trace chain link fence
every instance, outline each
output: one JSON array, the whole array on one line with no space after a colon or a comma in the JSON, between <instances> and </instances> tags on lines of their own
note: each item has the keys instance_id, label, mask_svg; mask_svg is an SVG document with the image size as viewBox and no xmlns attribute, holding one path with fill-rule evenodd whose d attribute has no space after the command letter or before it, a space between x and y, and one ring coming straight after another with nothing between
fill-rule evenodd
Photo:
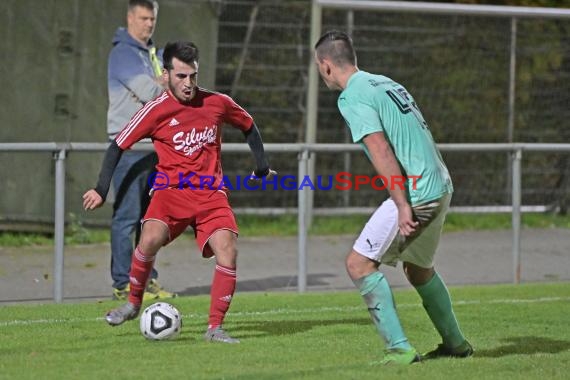
<instances>
[{"instance_id":1,"label":"chain link fence","mask_svg":"<svg viewBox=\"0 0 570 380\"><path fill-rule=\"evenodd\" d=\"M512 19L508 17L403 13L362 10L355 11L324 8L322 30L338 29L347 31L353 36L361 69L386 75L403 84L414 95L438 143L561 142L570 141L570 20L528 18L517 20L515 35L512 30ZM304 136L307 77L314 41L309 41L311 1L230 1L224 1L220 15L216 75L216 90L230 94L252 113L261 129L266 142L303 142ZM509 156L502 153L447 152L443 155L453 176L456 189L454 206L502 205L510 203ZM526 154L523 164L523 205L545 205L565 210L568 197L569 156L565 154ZM337 93L329 91L320 83L317 142L332 143L349 142L349 136L336 107ZM361 153L319 154L315 173L325 176L342 171L371 175L371 168ZM373 206L381 200L377 192L370 188L356 192L322 191L315 195L315 207ZM233 194L242 206L261 205L288 207L295 203L295 195L290 192L274 192L261 197L243 192ZM513 128L509 130L509 69L513 35L515 46L515 108ZM295 174L294 156L272 155L272 165L283 174ZM226 173L236 173L252 165L249 156L226 159ZM238 133L227 131L225 141L244 141Z\"/></svg>"}]
</instances>

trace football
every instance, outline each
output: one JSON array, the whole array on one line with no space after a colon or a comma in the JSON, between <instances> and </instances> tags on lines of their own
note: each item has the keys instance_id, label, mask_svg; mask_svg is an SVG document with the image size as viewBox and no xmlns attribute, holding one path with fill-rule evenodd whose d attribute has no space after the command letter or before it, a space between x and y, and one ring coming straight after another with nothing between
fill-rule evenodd
<instances>
[{"instance_id":1,"label":"football","mask_svg":"<svg viewBox=\"0 0 570 380\"><path fill-rule=\"evenodd\" d=\"M163 340L176 338L180 333L182 324L180 312L171 304L163 302L159 302L151 305L144 310L140 318L140 330L144 337L150 340Z\"/></svg>"}]
</instances>

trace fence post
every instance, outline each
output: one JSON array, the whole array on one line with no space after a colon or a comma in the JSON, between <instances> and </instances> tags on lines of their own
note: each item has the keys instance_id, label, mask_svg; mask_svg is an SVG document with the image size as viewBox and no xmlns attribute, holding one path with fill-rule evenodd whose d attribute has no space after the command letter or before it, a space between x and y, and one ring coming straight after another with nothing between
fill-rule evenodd
<instances>
[{"instance_id":1,"label":"fence post","mask_svg":"<svg viewBox=\"0 0 570 380\"><path fill-rule=\"evenodd\" d=\"M306 116L305 143L312 144L316 143L317 139L318 102L319 88L319 74L313 58L313 44L317 42L320 37L322 28L322 7L313 0L311 6L309 53L310 57L308 71L308 79L306 95ZM306 200L307 217L306 221L308 227L312 224L313 210L314 193L306 193ZM311 178L315 176L315 168L316 156L314 153L309 159L307 170Z\"/></svg>"},{"instance_id":2,"label":"fence post","mask_svg":"<svg viewBox=\"0 0 570 380\"><path fill-rule=\"evenodd\" d=\"M54 154L55 164L55 199L54 222L54 272L53 276L54 286L54 303L61 303L63 299L63 279L64 257L64 247L65 193L65 170L66 148L61 146Z\"/></svg>"},{"instance_id":3,"label":"fence post","mask_svg":"<svg viewBox=\"0 0 570 380\"><path fill-rule=\"evenodd\" d=\"M508 96L508 109L507 132L507 143L513 143L514 136L515 118L516 94L516 86L517 42L517 17L511 17L511 37L510 50L509 73ZM507 154L507 171L506 196L505 203L512 202L512 199L508 199L512 196L511 188L512 190L512 163L513 151L509 151Z\"/></svg>"},{"instance_id":4,"label":"fence post","mask_svg":"<svg viewBox=\"0 0 570 380\"><path fill-rule=\"evenodd\" d=\"M307 281L307 213L308 191L307 186L303 186L302 190L298 190L298 275L297 288L299 293L303 293L306 291ZM298 158L298 179L297 184L300 184L308 173L308 168L309 152L308 148L303 148L300 152Z\"/></svg>"},{"instance_id":5,"label":"fence post","mask_svg":"<svg viewBox=\"0 0 570 380\"><path fill-rule=\"evenodd\" d=\"M513 231L512 240L513 270L513 275L514 283L517 284L520 282L521 267L520 266L520 242L521 220L521 171L522 149L523 148L517 147L512 154L512 233Z\"/></svg>"}]
</instances>

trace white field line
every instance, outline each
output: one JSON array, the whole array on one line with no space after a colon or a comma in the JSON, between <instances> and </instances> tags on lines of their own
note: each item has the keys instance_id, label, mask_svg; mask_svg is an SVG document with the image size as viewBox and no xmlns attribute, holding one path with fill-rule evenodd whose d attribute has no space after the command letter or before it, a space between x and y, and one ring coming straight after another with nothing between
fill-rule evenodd
<instances>
[{"instance_id":1,"label":"white field line","mask_svg":"<svg viewBox=\"0 0 570 380\"><path fill-rule=\"evenodd\" d=\"M296 309L284 308L257 312L253 311L243 312L230 312L227 314L236 317L254 317L274 315L286 315L305 314L329 312L351 312L364 310L363 306L351 306L349 307L323 307L311 309ZM499 299L486 301L472 300L460 300L452 302L454 306L471 305L498 304L527 304L566 301L570 301L570 297L540 297L542 298L522 299ZM58 319L17 320L7 321L0 322L0 327L6 327L22 325L45 324L60 324L103 321L103 317L95 318L80 318ZM405 303L397 304L397 309L406 308L414 308L422 306L418 303ZM206 314L191 313L189 314L184 314L183 318L193 319L204 318Z\"/></svg>"}]
</instances>

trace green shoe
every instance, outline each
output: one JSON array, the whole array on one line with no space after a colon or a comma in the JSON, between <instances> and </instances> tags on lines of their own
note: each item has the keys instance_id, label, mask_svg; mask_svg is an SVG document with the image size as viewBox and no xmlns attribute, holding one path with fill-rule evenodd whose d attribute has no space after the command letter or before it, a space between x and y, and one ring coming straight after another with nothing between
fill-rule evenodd
<instances>
[{"instance_id":1,"label":"green shoe","mask_svg":"<svg viewBox=\"0 0 570 380\"><path fill-rule=\"evenodd\" d=\"M422 361L421 360L421 357L414 348L407 350L396 348L385 351L384 359L379 363L385 365L390 365L394 364L399 365L406 365Z\"/></svg>"},{"instance_id":2,"label":"green shoe","mask_svg":"<svg viewBox=\"0 0 570 380\"><path fill-rule=\"evenodd\" d=\"M453 349L449 348L443 344L439 344L437 348L433 350L422 355L422 359L428 360L433 359L445 357L456 358L466 358L472 356L474 352L473 348L468 341L464 341L461 345Z\"/></svg>"},{"instance_id":3,"label":"green shoe","mask_svg":"<svg viewBox=\"0 0 570 380\"><path fill-rule=\"evenodd\" d=\"M151 280L143 296L143 301L156 300L162 298L171 298L176 297L176 295L165 291L161 288L155 280ZM130 290L130 284L128 284L122 289L113 288L113 293L112 300L118 300L127 301ZM151 290L148 289L151 288Z\"/></svg>"},{"instance_id":4,"label":"green shoe","mask_svg":"<svg viewBox=\"0 0 570 380\"><path fill-rule=\"evenodd\" d=\"M113 292L112 299L115 300L122 300L127 301L130 290L130 287L128 283L123 289L113 288Z\"/></svg>"},{"instance_id":5,"label":"green shoe","mask_svg":"<svg viewBox=\"0 0 570 380\"><path fill-rule=\"evenodd\" d=\"M156 279L151 279L149 282L145 291L145 298L146 298L148 294L154 298L151 299L162 299L173 298L177 297L177 293L169 292L163 289L160 285Z\"/></svg>"}]
</instances>

